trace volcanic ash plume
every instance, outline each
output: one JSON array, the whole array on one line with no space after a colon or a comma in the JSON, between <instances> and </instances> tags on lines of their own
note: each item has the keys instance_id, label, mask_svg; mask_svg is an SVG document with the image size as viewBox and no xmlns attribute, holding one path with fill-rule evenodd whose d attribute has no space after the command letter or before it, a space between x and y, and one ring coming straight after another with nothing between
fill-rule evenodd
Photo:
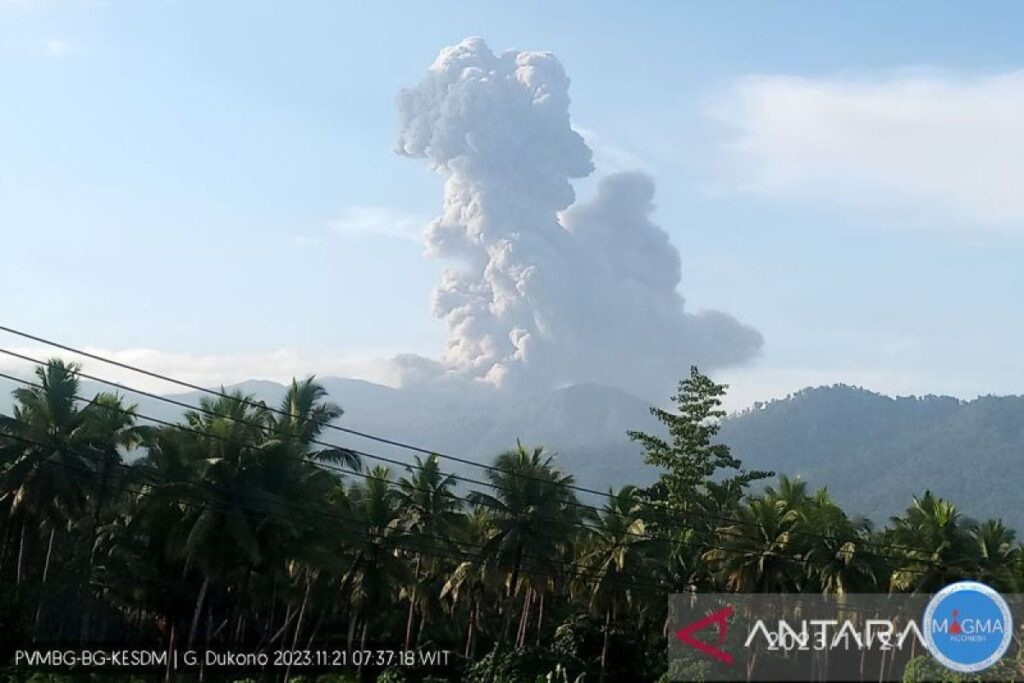
<instances>
[{"instance_id":1,"label":"volcanic ash plume","mask_svg":"<svg viewBox=\"0 0 1024 683\"><path fill-rule=\"evenodd\" d=\"M679 292L680 260L666 233L649 221L655 185L646 174L626 173L604 177L592 202L576 205L571 180L592 173L591 151L569 122L568 76L551 53L510 51L496 57L478 37L442 51L419 87L402 91L398 98L400 129L397 152L426 160L444 179L444 213L429 225L426 236L429 254L453 260L459 267L446 270L433 296L434 314L445 320L449 334L439 368L423 359L404 358L413 379L435 372L482 381L499 387L540 388L591 381L623 387L645 397L662 398L691 363L710 368L742 362L757 352L763 340L757 331L720 312L686 313Z\"/></svg>"}]
</instances>

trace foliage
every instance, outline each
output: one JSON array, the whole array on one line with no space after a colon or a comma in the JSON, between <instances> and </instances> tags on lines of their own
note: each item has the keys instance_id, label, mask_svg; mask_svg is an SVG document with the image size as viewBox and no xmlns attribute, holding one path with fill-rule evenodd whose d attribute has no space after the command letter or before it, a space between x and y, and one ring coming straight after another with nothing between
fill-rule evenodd
<instances>
[{"instance_id":1,"label":"foliage","mask_svg":"<svg viewBox=\"0 0 1024 683\"><path fill-rule=\"evenodd\" d=\"M758 491L750 488L768 473L748 471L717 438L724 388L693 369L675 397L677 412L655 411L669 429L669 440L633 433L662 477L647 490L624 484L599 501L578 499L571 476L545 450L520 445L493 458L483 483L465 491L434 455L417 459L406 468L365 467L354 451L321 440L325 426L343 415L313 378L295 382L276 411L239 392L204 400L175 426L140 427L133 408L113 394L81 399L76 366L53 360L37 370L35 385L16 391L13 414L0 417L0 614L7 643L128 641L173 646L443 650L452 653L449 667L363 668L317 679L399 681L447 680L573 683L584 681L654 681L666 674L666 594L684 590L853 592L928 591L961 577L978 578L1008 592L1024 588L1024 558L1014 532L999 520L971 521L951 502L926 491L882 529L848 515L823 488L812 492L803 479L784 477ZM674 663L685 676L697 681L705 674L700 661ZM933 675L926 663L913 662L907 681Z\"/></svg>"}]
</instances>

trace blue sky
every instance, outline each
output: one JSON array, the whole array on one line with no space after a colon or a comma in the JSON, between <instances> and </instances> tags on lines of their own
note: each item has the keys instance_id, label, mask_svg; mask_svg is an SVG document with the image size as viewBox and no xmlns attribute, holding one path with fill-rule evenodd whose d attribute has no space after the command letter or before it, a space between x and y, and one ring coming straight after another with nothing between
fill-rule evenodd
<instances>
[{"instance_id":1,"label":"blue sky","mask_svg":"<svg viewBox=\"0 0 1024 683\"><path fill-rule=\"evenodd\" d=\"M951 393L963 396L1024 391L1024 273L1024 200L1015 197L1024 177L1024 50L1018 35L1024 8L1010 3L636 3L610 2L518 3L164 2L0 0L0 320L205 382L316 372L390 379L386 357L406 351L437 357L446 332L430 312L430 293L444 264L424 258L417 228L441 211L441 181L420 162L395 156L395 93L420 81L439 49L475 34L495 49L550 50L571 76L572 122L594 148L597 173L576 185L585 199L602 173L640 167L658 181L656 218L683 256L682 292L691 309L718 308L761 330L766 345L751 363L717 373L735 386L734 407L813 384L843 381L890 393Z\"/></svg>"}]
</instances>

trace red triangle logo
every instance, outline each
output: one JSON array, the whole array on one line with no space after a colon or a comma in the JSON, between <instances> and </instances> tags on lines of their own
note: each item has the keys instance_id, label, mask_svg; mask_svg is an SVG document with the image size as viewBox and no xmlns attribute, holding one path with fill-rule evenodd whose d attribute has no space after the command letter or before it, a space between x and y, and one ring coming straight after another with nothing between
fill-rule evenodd
<instances>
[{"instance_id":1,"label":"red triangle logo","mask_svg":"<svg viewBox=\"0 0 1024 683\"><path fill-rule=\"evenodd\" d=\"M727 665L732 665L733 661L732 655L714 646L693 637L694 633L713 625L718 625L718 632L717 645L721 645L725 640L728 630L728 620L732 615L734 611L732 606L728 606L686 626L676 631L675 635L678 640Z\"/></svg>"}]
</instances>

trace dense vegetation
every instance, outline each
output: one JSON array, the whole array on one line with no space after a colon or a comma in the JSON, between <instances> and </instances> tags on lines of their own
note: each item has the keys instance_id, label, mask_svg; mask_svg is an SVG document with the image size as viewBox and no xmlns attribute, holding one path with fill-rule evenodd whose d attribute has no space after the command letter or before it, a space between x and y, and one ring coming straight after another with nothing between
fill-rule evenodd
<instances>
[{"instance_id":1,"label":"dense vegetation","mask_svg":"<svg viewBox=\"0 0 1024 683\"><path fill-rule=\"evenodd\" d=\"M831 495L847 509L882 518L899 512L911 496L921 492L922 480L933 490L957 502L966 514L978 517L998 516L1015 529L1024 528L1024 507L1020 503L1020 492L1024 485L1024 396L987 396L965 401L946 396L891 397L850 386L836 385L807 389L726 419L719 437L748 465L777 470L815 482L828 482Z\"/></svg>"},{"instance_id":2,"label":"dense vegetation","mask_svg":"<svg viewBox=\"0 0 1024 683\"><path fill-rule=\"evenodd\" d=\"M437 456L422 457L406 468L380 466L323 438L326 427L342 414L313 379L293 382L282 405L270 408L239 393L206 399L176 425L152 425L116 394L80 401L76 366L53 360L37 370L35 381L15 391L13 415L0 417L0 625L8 643L155 642L166 646L443 648L455 652L452 667L434 674L474 681L575 680L654 681L665 674L666 595L686 591L932 591L959 577L978 578L1002 590L1024 590L1024 555L1011 530L995 519L979 523L964 518L953 504L925 491L882 529L846 514L824 490L810 491L804 481L782 477L765 487L751 485L773 475L748 471L717 439L724 388L694 370L680 385L673 412L655 410L668 435L632 434L661 476L651 487L622 486L600 501L587 500L543 449L519 445L488 462L483 485L468 485L445 472ZM400 681L399 673L366 668L351 675Z\"/></svg>"}]
</instances>

